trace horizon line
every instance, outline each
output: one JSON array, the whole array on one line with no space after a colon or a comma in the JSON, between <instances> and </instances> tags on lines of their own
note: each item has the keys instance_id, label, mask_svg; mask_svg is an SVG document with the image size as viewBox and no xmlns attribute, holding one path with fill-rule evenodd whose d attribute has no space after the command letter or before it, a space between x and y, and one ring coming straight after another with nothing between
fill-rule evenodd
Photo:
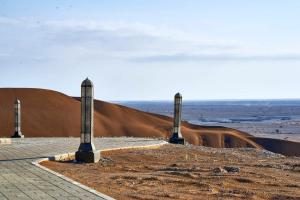
<instances>
[{"instance_id":1,"label":"horizon line","mask_svg":"<svg viewBox=\"0 0 300 200\"><path fill-rule=\"evenodd\" d=\"M294 98L286 97L288 98L248 98L250 99L244 98L231 98L225 99L227 98L221 99L223 98L199 99L184 99L184 101L196 101L209 102L207 101L214 102L219 102L226 101L230 102L245 101L300 101L300 97ZM142 99L134 99L130 100L126 99L123 100L109 99L94 97L94 99L96 99L109 102L139 102L150 102L169 101L173 101L173 96L172 99L148 99L150 100ZM79 97L81 96L77 96L71 95L63 91L58 90L49 88L35 87L0 87L0 89L35 89L48 90L61 93L68 96L73 97Z\"/></svg>"},{"instance_id":2,"label":"horizon line","mask_svg":"<svg viewBox=\"0 0 300 200\"><path fill-rule=\"evenodd\" d=\"M231 102L238 101L300 101L300 98L260 98L255 98L251 99L184 99L184 101L217 101L215 102L224 101L233 101ZM168 101L172 102L174 100L158 99L150 100L146 100L142 99L144 100L106 100L104 101L119 102L143 102L150 102Z\"/></svg>"}]
</instances>

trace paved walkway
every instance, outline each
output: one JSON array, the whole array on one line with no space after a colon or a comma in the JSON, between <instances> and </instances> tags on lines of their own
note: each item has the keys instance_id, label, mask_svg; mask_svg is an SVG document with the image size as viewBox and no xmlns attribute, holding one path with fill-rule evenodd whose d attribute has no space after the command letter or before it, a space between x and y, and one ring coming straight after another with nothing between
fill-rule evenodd
<instances>
[{"instance_id":1,"label":"paved walkway","mask_svg":"<svg viewBox=\"0 0 300 200\"><path fill-rule=\"evenodd\" d=\"M79 143L79 138L26 138L24 139L13 139L13 145L0 145L0 200L5 199L62 199L60 200L75 199L102 199L102 198L79 187L32 164L33 161L59 154L74 152L78 149ZM134 138L95 138L95 145L98 150L120 147L148 145L158 144L162 141L152 139Z\"/></svg>"}]
</instances>

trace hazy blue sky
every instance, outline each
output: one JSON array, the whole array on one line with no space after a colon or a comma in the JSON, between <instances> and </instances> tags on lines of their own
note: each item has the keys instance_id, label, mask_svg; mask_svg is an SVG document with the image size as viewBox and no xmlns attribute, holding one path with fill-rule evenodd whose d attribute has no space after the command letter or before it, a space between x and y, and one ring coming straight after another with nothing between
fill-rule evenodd
<instances>
[{"instance_id":1,"label":"hazy blue sky","mask_svg":"<svg viewBox=\"0 0 300 200\"><path fill-rule=\"evenodd\" d=\"M179 90L185 99L243 99L300 98L300 0L294 0L147 0L87 0L83 1L53 0L0 0L0 87L35 87L57 90L70 95L80 96L80 82L87 76L94 82L96 98L107 100L172 100L174 94Z\"/></svg>"}]
</instances>

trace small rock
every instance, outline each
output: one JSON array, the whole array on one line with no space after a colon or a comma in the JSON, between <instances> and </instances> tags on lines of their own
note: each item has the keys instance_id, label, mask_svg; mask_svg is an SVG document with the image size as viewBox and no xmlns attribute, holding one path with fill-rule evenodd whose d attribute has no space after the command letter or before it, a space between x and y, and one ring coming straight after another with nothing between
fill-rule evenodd
<instances>
[{"instance_id":1,"label":"small rock","mask_svg":"<svg viewBox=\"0 0 300 200\"><path fill-rule=\"evenodd\" d=\"M226 171L225 169L221 167L216 167L218 168L214 168L213 171L214 174L222 174L227 173L227 169Z\"/></svg>"},{"instance_id":2,"label":"small rock","mask_svg":"<svg viewBox=\"0 0 300 200\"><path fill-rule=\"evenodd\" d=\"M240 172L240 168L239 167L225 166L224 168L227 172L232 173L239 173Z\"/></svg>"},{"instance_id":3,"label":"small rock","mask_svg":"<svg viewBox=\"0 0 300 200\"><path fill-rule=\"evenodd\" d=\"M115 163L115 161L111 160L113 159L107 158L102 157L101 159L100 157L100 163L99 161L100 164L105 166L110 165Z\"/></svg>"},{"instance_id":4,"label":"small rock","mask_svg":"<svg viewBox=\"0 0 300 200\"><path fill-rule=\"evenodd\" d=\"M179 166L175 163L170 165L172 167L177 167Z\"/></svg>"}]
</instances>

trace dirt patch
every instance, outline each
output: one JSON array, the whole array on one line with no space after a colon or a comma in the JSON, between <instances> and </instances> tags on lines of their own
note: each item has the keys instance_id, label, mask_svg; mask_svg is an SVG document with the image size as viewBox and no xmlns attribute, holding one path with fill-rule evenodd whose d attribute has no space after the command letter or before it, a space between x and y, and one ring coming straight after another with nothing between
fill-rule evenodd
<instances>
[{"instance_id":1,"label":"dirt patch","mask_svg":"<svg viewBox=\"0 0 300 200\"><path fill-rule=\"evenodd\" d=\"M263 152L259 150L251 149L221 149L217 150L212 148L199 147L175 145L165 145L158 149L145 150L123 150L103 152L101 162L94 164L81 164L74 162L43 162L42 165L60 173L99 191L118 199L212 199L300 199L300 175L299 171L294 169L300 165L300 158L288 158Z\"/></svg>"}]
</instances>

